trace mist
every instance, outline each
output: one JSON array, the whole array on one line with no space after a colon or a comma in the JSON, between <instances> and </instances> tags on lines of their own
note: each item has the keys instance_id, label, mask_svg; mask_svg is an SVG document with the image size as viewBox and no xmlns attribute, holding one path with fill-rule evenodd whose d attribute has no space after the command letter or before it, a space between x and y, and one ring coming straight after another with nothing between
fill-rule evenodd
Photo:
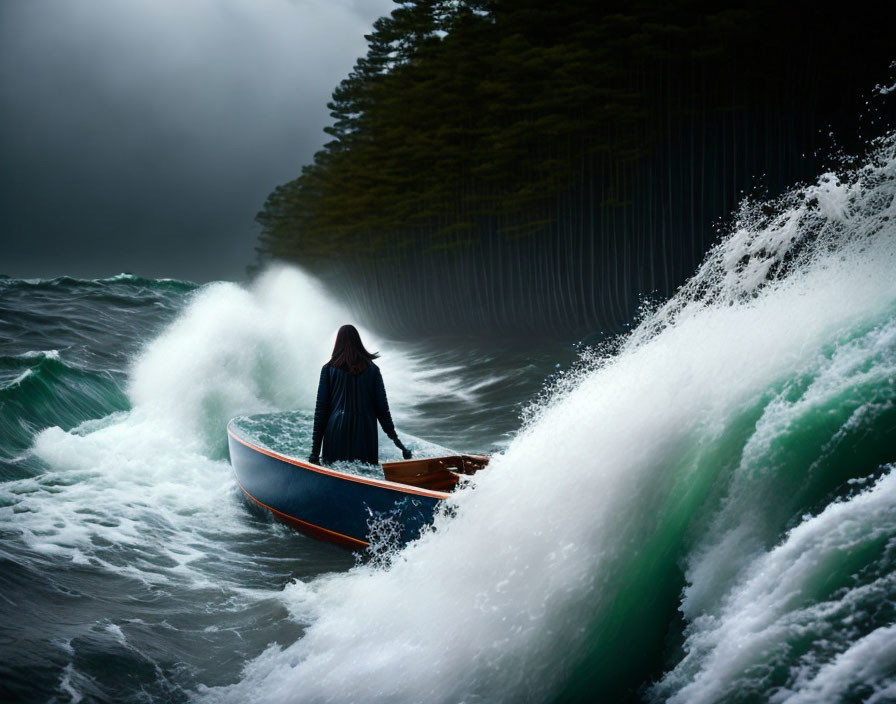
<instances>
[{"instance_id":1,"label":"mist","mask_svg":"<svg viewBox=\"0 0 896 704\"><path fill-rule=\"evenodd\" d=\"M327 99L366 48L364 37L375 19L391 10L388 0L197 0L186 3L169 0L80 0L32 0L0 4L0 274L21 277L103 277L126 271L145 276L206 280L242 277L253 259L257 229L252 219L273 187L292 178L326 140Z\"/></svg>"}]
</instances>

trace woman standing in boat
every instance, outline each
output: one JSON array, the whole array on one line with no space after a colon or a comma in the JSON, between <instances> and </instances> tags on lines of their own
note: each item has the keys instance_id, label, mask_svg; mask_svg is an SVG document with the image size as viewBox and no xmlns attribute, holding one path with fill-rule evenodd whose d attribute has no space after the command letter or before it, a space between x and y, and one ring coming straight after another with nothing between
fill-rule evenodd
<instances>
[{"instance_id":1,"label":"woman standing in boat","mask_svg":"<svg viewBox=\"0 0 896 704\"><path fill-rule=\"evenodd\" d=\"M380 355L366 351L356 327L344 324L338 332L331 358L321 371L316 402L310 463L321 464L321 446L323 463L328 464L337 461L358 461L374 465L378 464L377 420L387 435L401 451L405 459L411 459L411 453L398 439L391 416L380 370L372 361Z\"/></svg>"}]
</instances>

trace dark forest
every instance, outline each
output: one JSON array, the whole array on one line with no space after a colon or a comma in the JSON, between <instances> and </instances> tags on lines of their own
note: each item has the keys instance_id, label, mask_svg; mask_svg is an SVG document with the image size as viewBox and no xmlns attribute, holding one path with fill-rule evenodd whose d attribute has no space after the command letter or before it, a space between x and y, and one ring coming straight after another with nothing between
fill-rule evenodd
<instances>
[{"instance_id":1,"label":"dark forest","mask_svg":"<svg viewBox=\"0 0 896 704\"><path fill-rule=\"evenodd\" d=\"M857 153L888 118L872 96L874 86L892 77L894 6L886 4L860 13L797 2L712 3L695 1L593 2L518 0L406 0L374 24L367 53L333 92L328 142L296 179L273 190L260 213L259 261L286 260L311 271L384 329L396 333L539 333L568 338L616 331L632 320L645 298L666 297L690 275L745 196L773 197L793 184L813 179L844 153Z\"/></svg>"}]
</instances>

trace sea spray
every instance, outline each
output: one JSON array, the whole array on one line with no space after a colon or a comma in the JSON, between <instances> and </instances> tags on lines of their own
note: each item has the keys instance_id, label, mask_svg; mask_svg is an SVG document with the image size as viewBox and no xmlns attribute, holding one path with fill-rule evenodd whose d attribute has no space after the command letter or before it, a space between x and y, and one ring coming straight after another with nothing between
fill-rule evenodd
<instances>
[{"instance_id":1,"label":"sea spray","mask_svg":"<svg viewBox=\"0 0 896 704\"><path fill-rule=\"evenodd\" d=\"M308 403L305 387L297 381L299 370L324 357L333 319L345 315L337 306L318 296L310 281L293 270L270 271L251 291L232 284L213 284L197 291L181 315L138 356L132 366L128 391L130 410L83 423L70 432L53 426L35 436L31 453L53 470L31 481L33 485L5 485L18 515L15 523L21 538L34 550L107 565L145 581L210 583L206 569L190 567L215 551L216 534L245 531L242 505L234 500L234 484L228 463L221 461L227 451L224 427L228 418L242 411L270 410ZM160 557L145 564L121 564L120 546ZM202 532L209 524L216 528L210 535Z\"/></svg>"},{"instance_id":2,"label":"sea spray","mask_svg":"<svg viewBox=\"0 0 896 704\"><path fill-rule=\"evenodd\" d=\"M896 475L888 465L886 474L869 488L846 500L833 502L817 516L808 516L785 536L784 542L766 551L747 550L746 574L723 591L717 608L691 615L683 659L652 691L653 699L674 704L749 700L765 695L773 702L839 701L849 696L881 701L896 694L896 653L892 623L896 613L891 601L896 585ZM868 651L872 642L880 646L859 660L854 657L857 651Z\"/></svg>"},{"instance_id":3,"label":"sea spray","mask_svg":"<svg viewBox=\"0 0 896 704\"><path fill-rule=\"evenodd\" d=\"M733 232L712 251L695 278L633 333L616 356L586 369L535 413L522 432L469 490L455 497L453 517L439 517L433 530L395 556L387 570L367 567L288 587L282 597L306 633L291 646L274 646L247 666L241 683L224 689L204 689L202 699L240 702L251 696L271 701L584 701L641 698L713 701L801 700L823 691L851 697L880 696L894 686L888 647L871 663L855 657L892 633L893 613L850 595L864 588L893 602L891 547L894 534L892 481L896 284L896 232L893 219L896 172L892 138L878 144L867 165L854 173L830 176L758 211L745 208ZM770 607L771 631L749 621L757 597ZM784 578L797 593L778 598L775 585ZM843 519L842 539L819 529Z\"/></svg>"},{"instance_id":4,"label":"sea spray","mask_svg":"<svg viewBox=\"0 0 896 704\"><path fill-rule=\"evenodd\" d=\"M777 202L746 204L731 237L722 239L693 280L607 355L597 349L533 410L518 437L422 540L397 553L346 573L354 556L284 529L247 509L224 457L222 420L233 414L289 407L307 417L318 366L346 312L298 271L274 270L247 287L138 280L3 282L1 332L18 344L3 360L11 395L0 400L16 435L0 462L7 475L0 487L0 643L0 694L10 699L224 699L462 701L684 699L738 701L887 700L892 684L891 483L894 417L893 143L883 144L860 171L827 176ZM379 351L396 419L466 450L474 436L488 443L507 429L497 417L525 399L558 359L447 345L396 345L365 331L365 340ZM45 388L35 402L21 390L36 380ZM753 602L775 619L756 619ZM810 557L787 567L801 549Z\"/></svg>"},{"instance_id":5,"label":"sea spray","mask_svg":"<svg viewBox=\"0 0 896 704\"><path fill-rule=\"evenodd\" d=\"M186 283L121 276L102 280L0 281L0 335L5 351L0 358L0 636L0 700L75 699L126 701L141 698L182 701L200 684L212 686L235 682L239 664L256 658L270 642L291 643L302 633L302 625L287 618L281 587L292 579L311 581L321 574L350 568L354 555L295 533L252 510L237 487L224 453L225 421L231 416L258 410L287 409L307 426L320 365L327 359L337 327L353 317L301 272L281 267L266 272L250 285ZM515 406L537 389L544 375L537 363L495 348L381 340L361 326L366 344L378 351L394 416L404 441L419 453L436 447L414 437L413 431L469 449L488 447L514 426ZM541 350L545 360L557 359L557 347ZM381 440L381 457L398 450ZM276 426L279 438L291 428ZM291 438L299 453L302 437Z\"/></svg>"},{"instance_id":6,"label":"sea spray","mask_svg":"<svg viewBox=\"0 0 896 704\"><path fill-rule=\"evenodd\" d=\"M349 314L328 299L313 281L291 269L280 269L264 274L251 290L231 283L215 283L200 290L183 314L143 351L134 364L128 393L136 408L180 429L187 439L201 438L206 453L221 457L227 450L221 430L234 414L313 406L314 385L299 381L327 358L333 329Z\"/></svg>"},{"instance_id":7,"label":"sea spray","mask_svg":"<svg viewBox=\"0 0 896 704\"><path fill-rule=\"evenodd\" d=\"M221 536L246 533L245 510L226 458L226 422L235 415L265 411L313 408L318 368L328 359L337 327L351 318L346 310L326 296L312 279L292 268L269 269L249 288L230 283L212 283L192 293L181 313L132 361L127 388L128 406L117 413L79 423L71 430L53 426L35 435L29 454L50 470L33 479L3 485L4 502L14 508L16 532L36 552L104 566L146 582L171 582L206 587L212 583L207 564ZM422 366L406 353L384 350L382 365L398 423L414 401L432 395L464 395L449 374ZM122 545L133 551L158 556L142 564L123 564ZM374 350L381 346L376 337L364 331ZM30 382L24 378L10 387Z\"/></svg>"}]
</instances>

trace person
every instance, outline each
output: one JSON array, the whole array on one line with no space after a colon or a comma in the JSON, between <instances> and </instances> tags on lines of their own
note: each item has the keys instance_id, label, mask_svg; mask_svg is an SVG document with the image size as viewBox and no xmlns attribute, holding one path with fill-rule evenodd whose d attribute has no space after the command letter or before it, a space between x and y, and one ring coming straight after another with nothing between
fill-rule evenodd
<instances>
[{"instance_id":1,"label":"person","mask_svg":"<svg viewBox=\"0 0 896 704\"><path fill-rule=\"evenodd\" d=\"M309 461L315 464L329 464L335 461L358 461L374 465L378 464L378 447L377 420L387 435L401 451L404 459L411 459L411 453L398 438L390 413L383 380L379 368L372 362L380 355L366 351L356 327L344 324L338 331L331 358L323 367L320 374L313 426L312 447Z\"/></svg>"}]
</instances>

